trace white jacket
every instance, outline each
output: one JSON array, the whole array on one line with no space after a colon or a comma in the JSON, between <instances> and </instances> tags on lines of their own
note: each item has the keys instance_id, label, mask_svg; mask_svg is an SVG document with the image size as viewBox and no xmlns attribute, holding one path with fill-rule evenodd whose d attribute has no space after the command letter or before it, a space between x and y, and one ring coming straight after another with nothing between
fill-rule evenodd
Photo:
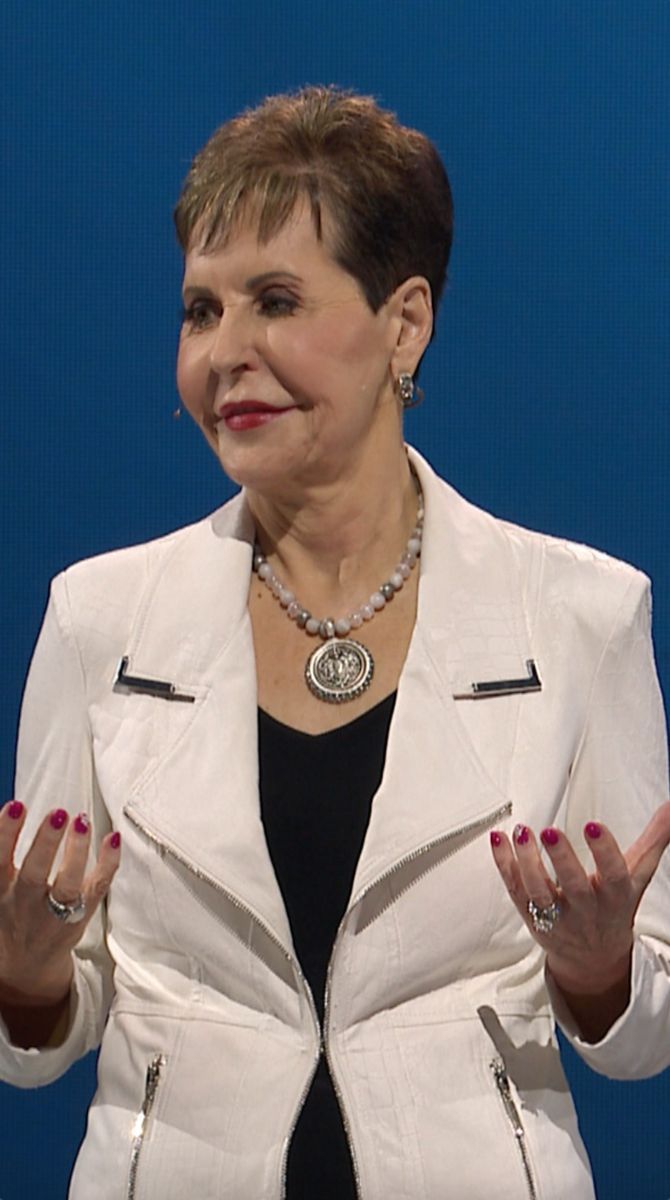
<instances>
[{"instance_id":1,"label":"white jacket","mask_svg":"<svg viewBox=\"0 0 670 1200\"><path fill-rule=\"evenodd\" d=\"M325 1044L341 1099L363 1200L591 1200L594 1190L558 1054L541 953L512 906L491 860L488 832L495 827L561 825L580 847L584 821L603 818L625 847L638 835L652 810L668 796L664 721L650 643L648 585L644 575L599 553L502 523L465 502L413 454L426 499L417 623L398 689L382 781L331 963ZM97 1092L71 1185L70 1200L280 1200L287 1143L319 1053L319 1031L265 843L259 814L255 669L247 600L253 531L241 495L209 518L160 540L78 564L56 579L29 677L22 714L15 795L31 809L26 839L46 809L89 810L97 842L112 826L123 831L122 865L103 916L95 920L78 950L70 1034L59 1049L24 1052L1 1040L0 1074L19 1087L48 1083L102 1039ZM639 912L631 1004L601 1044L582 1045L557 1001L558 1016L577 1049L596 1070L621 1079L654 1073L670 1062L669 881L667 869L653 883ZM114 685L122 656L131 675L172 683L194 702L119 691ZM522 679L534 661L543 690L469 700L472 682Z\"/></svg>"}]
</instances>

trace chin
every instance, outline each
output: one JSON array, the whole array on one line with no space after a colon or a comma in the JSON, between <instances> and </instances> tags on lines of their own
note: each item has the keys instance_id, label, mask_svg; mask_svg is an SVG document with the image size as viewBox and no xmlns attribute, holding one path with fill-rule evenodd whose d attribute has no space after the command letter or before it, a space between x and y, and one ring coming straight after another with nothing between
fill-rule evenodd
<instances>
[{"instance_id":1,"label":"chin","mask_svg":"<svg viewBox=\"0 0 670 1200\"><path fill-rule=\"evenodd\" d=\"M217 449L217 456L224 473L237 485L260 493L284 490L295 478L300 460L299 456L283 452L276 447L272 449L249 445L241 445L231 446L220 438Z\"/></svg>"}]
</instances>

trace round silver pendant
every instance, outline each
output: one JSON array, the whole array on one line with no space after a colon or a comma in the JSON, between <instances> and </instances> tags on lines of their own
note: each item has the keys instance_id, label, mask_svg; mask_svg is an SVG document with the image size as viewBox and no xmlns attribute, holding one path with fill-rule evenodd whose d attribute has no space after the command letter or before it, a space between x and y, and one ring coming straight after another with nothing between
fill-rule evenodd
<instances>
[{"instance_id":1,"label":"round silver pendant","mask_svg":"<svg viewBox=\"0 0 670 1200\"><path fill-rule=\"evenodd\" d=\"M341 638L334 638L317 647L307 661L305 669L305 679L310 690L318 699L331 703L343 703L354 699L363 693L370 685L374 672L374 660L366 647L353 639Z\"/></svg>"}]
</instances>

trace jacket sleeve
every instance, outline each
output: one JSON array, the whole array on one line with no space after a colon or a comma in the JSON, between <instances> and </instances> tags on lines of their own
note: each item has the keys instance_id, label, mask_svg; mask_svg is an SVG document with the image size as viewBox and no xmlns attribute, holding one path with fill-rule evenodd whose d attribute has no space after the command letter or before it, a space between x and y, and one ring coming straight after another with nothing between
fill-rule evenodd
<instances>
[{"instance_id":1,"label":"jacket sleeve","mask_svg":"<svg viewBox=\"0 0 670 1200\"><path fill-rule=\"evenodd\" d=\"M636 572L626 592L596 670L582 742L572 771L568 795L566 831L577 849L584 848L583 825L590 819L599 819L610 828L624 851L639 836L654 810L669 798L666 730L662 699L656 673L651 638L651 605L648 579ZM640 905L636 919L631 994L627 1009L598 1044L587 1043L580 1038L570 1013L549 977L548 985L558 1023L578 1054L597 1072L618 1079L641 1078L657 1073L670 1064L670 850L666 852ZM585 849L583 862L592 869L592 860Z\"/></svg>"},{"instance_id":2,"label":"jacket sleeve","mask_svg":"<svg viewBox=\"0 0 670 1200\"><path fill-rule=\"evenodd\" d=\"M53 807L63 807L72 815L86 811L91 823L91 866L101 840L110 827L95 778L86 700L85 677L72 628L65 575L54 580L42 629L33 655L22 704L18 740L15 797L23 801L29 811L17 850L17 861L21 860L41 820ZM111 963L105 943L103 905L93 917L74 953L75 972L71 997L69 1029L65 1040L58 1048L21 1050L9 1042L5 1025L0 1019L0 1079L19 1087L39 1086L55 1080L79 1057L99 1044L111 997Z\"/></svg>"}]
</instances>

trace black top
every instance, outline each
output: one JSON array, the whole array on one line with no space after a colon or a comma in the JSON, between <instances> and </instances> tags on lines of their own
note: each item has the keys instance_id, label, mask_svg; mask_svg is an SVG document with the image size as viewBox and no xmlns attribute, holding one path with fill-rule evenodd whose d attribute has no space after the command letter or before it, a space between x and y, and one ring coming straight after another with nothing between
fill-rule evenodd
<instances>
[{"instance_id":1,"label":"black top","mask_svg":"<svg viewBox=\"0 0 670 1200\"><path fill-rule=\"evenodd\" d=\"M286 906L298 959L310 986L322 1022L328 962L338 926L346 908L369 819L371 803L382 777L388 733L395 702L395 693L355 720L323 735L309 735L284 725L259 709L259 754L261 811L269 851ZM287 1200L355 1200L356 1192L352 1165L338 1103L327 1067L322 1057L292 1138L287 1163Z\"/></svg>"}]
</instances>

